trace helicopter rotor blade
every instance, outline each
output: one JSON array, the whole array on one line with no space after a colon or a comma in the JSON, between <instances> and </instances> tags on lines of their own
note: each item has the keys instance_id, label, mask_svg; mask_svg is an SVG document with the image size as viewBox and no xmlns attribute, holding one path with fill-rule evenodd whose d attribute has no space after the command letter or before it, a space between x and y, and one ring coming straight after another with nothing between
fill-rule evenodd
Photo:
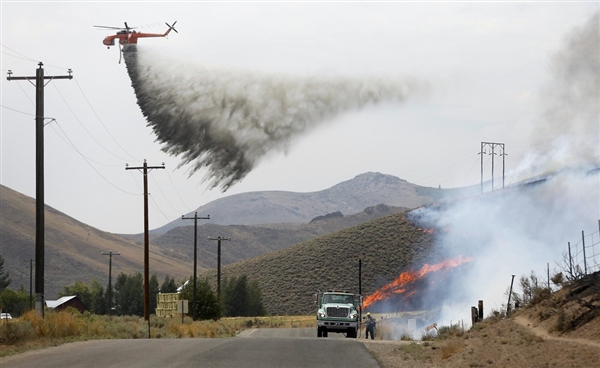
<instances>
[{"instance_id":1,"label":"helicopter rotor blade","mask_svg":"<svg viewBox=\"0 0 600 368\"><path fill-rule=\"evenodd\" d=\"M174 28L176 23L178 22L176 21L171 25L169 25L169 24L165 22L166 25L172 30L177 33L179 32Z\"/></svg>"},{"instance_id":2,"label":"helicopter rotor blade","mask_svg":"<svg viewBox=\"0 0 600 368\"><path fill-rule=\"evenodd\" d=\"M94 25L93 27L100 28L109 29L113 29L122 30L124 29L120 27L104 26Z\"/></svg>"}]
</instances>

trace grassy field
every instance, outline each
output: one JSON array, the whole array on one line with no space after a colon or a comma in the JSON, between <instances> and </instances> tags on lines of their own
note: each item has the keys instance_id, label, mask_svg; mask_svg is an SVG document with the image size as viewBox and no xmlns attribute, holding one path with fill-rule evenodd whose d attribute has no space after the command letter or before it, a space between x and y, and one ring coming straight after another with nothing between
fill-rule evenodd
<instances>
[{"instance_id":1,"label":"grassy field","mask_svg":"<svg viewBox=\"0 0 600 368\"><path fill-rule=\"evenodd\" d=\"M47 312L42 319L37 313L30 311L19 318L0 322L0 357L20 353L30 350L53 346L69 342L102 339L170 338L190 338L199 337L210 338L229 337L234 336L244 329L255 328L288 328L315 327L315 316L286 316L223 318L219 320L193 321L189 317L179 318L167 318L152 316L149 322L140 317L134 316L112 316L72 313L66 311L60 312Z\"/></svg>"}]
</instances>

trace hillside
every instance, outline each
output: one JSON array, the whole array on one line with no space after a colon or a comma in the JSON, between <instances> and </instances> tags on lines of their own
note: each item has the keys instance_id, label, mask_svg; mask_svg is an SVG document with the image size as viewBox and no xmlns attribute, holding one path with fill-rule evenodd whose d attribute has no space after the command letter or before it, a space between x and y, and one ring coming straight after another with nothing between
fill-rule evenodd
<instances>
[{"instance_id":1,"label":"hillside","mask_svg":"<svg viewBox=\"0 0 600 368\"><path fill-rule=\"evenodd\" d=\"M80 222L46 205L45 214L45 299L54 299L64 287L77 281L88 282L95 277L103 283L108 280L108 257L100 253L109 251L120 252L121 256L113 256L113 275L123 273L143 272L143 243L136 243L116 235L104 232ZM35 258L35 200L4 186L0 186L0 251L5 261L5 270L9 272L12 281L11 288L17 289L22 286L29 291L30 277L30 260ZM160 277L166 274L176 277L182 277L190 274L191 263L179 261L163 254L159 248L150 246L150 262L151 274L155 273Z\"/></svg>"},{"instance_id":2,"label":"hillside","mask_svg":"<svg viewBox=\"0 0 600 368\"><path fill-rule=\"evenodd\" d=\"M104 232L80 222L46 205L45 278L45 297L53 300L64 287L77 281L88 282L94 277L104 283L108 277L108 258L100 253L111 250L122 254L113 258L113 274L143 272L143 237L126 237ZM258 226L234 225L230 226L216 225L211 222L198 227L198 271L216 267L217 250L216 243L207 240L208 236L232 237L231 243L222 243L222 263L227 264L257 256L275 250L280 249L404 209L380 204L353 215L345 216L340 213L321 214L307 223L285 224L270 224ZM5 260L5 269L9 272L12 282L11 287L29 289L29 270L30 260L35 258L35 200L4 186L0 186L0 251ZM163 235L152 237L150 243L150 273L162 278L166 274L179 279L190 276L193 269L193 241L194 225L188 220L183 227L175 228Z\"/></svg>"},{"instance_id":3,"label":"hillside","mask_svg":"<svg viewBox=\"0 0 600 368\"><path fill-rule=\"evenodd\" d=\"M353 215L345 216L338 212L317 217L305 224L272 224L251 226L243 225L233 225L225 226L213 224L209 222L198 226L197 232L198 260L198 266L205 268L215 268L217 264L217 242L208 240L208 237L217 238L215 237L231 238L231 241L222 241L221 262L225 265L252 258L297 244L375 219L407 210L380 204ZM194 222L189 221L187 226L177 227L160 236L154 237L151 243L159 248L166 254L174 258L187 262L193 262L193 250L194 226L189 224Z\"/></svg>"},{"instance_id":4,"label":"hillside","mask_svg":"<svg viewBox=\"0 0 600 368\"><path fill-rule=\"evenodd\" d=\"M459 197L468 194L474 188L466 189L444 189L424 187L413 184L391 175L370 172L365 173L321 191L306 193L300 193L280 191L265 191L244 193L228 196L211 202L197 209L198 214L203 216L210 215L212 224L228 225L258 225L276 223L307 223L315 217L330 213L339 212L345 215L350 215L358 213L369 207L375 206L382 203L394 207L414 208L438 201L442 198ZM178 219L157 229L152 230L152 234L163 234L175 227L189 225L189 221ZM187 215L193 216L193 212Z\"/></svg>"},{"instance_id":5,"label":"hillside","mask_svg":"<svg viewBox=\"0 0 600 368\"><path fill-rule=\"evenodd\" d=\"M362 258L362 291L364 295L372 293L378 288L398 277L401 272L405 271L415 264L419 265L432 260L433 235L423 231L406 220L402 214L393 214L369 222L284 249L223 267L222 278L246 274L250 280L257 280L263 294L263 301L268 312L272 314L287 315L309 314L314 312L312 297L316 291L334 288L344 288L358 293L358 260ZM210 270L200 277L207 277L213 283L216 279L216 271Z\"/></svg>"},{"instance_id":6,"label":"hillside","mask_svg":"<svg viewBox=\"0 0 600 368\"><path fill-rule=\"evenodd\" d=\"M467 331L458 330L438 340L418 342L400 341L366 341L366 345L383 368L394 368L407 367L421 368L446 367L450 368L475 367L573 367L584 368L600 366L600 271L576 281L564 283L561 289L532 305L517 311L504 319L504 313L485 315L486 319ZM390 319L380 324L393 327L394 321Z\"/></svg>"}]
</instances>

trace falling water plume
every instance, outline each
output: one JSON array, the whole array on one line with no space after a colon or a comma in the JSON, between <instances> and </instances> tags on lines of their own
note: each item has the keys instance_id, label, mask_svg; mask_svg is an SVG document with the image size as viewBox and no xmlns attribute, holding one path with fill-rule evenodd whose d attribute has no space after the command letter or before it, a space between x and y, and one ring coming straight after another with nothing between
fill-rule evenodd
<instances>
[{"instance_id":1,"label":"falling water plume","mask_svg":"<svg viewBox=\"0 0 600 368\"><path fill-rule=\"evenodd\" d=\"M244 178L267 153L286 151L292 141L304 133L344 112L383 102L402 102L412 95L424 89L424 84L408 79L397 81L381 78L352 79L348 78L305 78L264 74L190 65L180 61L167 60L162 56L152 54L149 50L130 46L124 53L126 64L141 110L165 152L183 158L179 167L190 164L190 176L201 169L208 169L204 180L210 182L210 188L219 187L224 191Z\"/></svg>"}]
</instances>

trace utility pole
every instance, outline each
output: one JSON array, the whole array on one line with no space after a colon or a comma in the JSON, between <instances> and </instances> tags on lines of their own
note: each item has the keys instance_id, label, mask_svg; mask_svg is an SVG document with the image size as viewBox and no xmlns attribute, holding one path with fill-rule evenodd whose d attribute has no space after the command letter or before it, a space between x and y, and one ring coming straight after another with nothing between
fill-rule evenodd
<instances>
[{"instance_id":1,"label":"utility pole","mask_svg":"<svg viewBox=\"0 0 600 368\"><path fill-rule=\"evenodd\" d=\"M231 241L231 238L227 238L218 236L217 238L208 237L208 240L217 240L218 242L218 249L217 268L217 293L218 299L220 302L221 288L221 241Z\"/></svg>"},{"instance_id":2,"label":"utility pole","mask_svg":"<svg viewBox=\"0 0 600 368\"><path fill-rule=\"evenodd\" d=\"M33 272L33 259L30 259L30 283L29 294L30 310L33 310L33 299L32 292L33 286L32 288Z\"/></svg>"},{"instance_id":3,"label":"utility pole","mask_svg":"<svg viewBox=\"0 0 600 368\"><path fill-rule=\"evenodd\" d=\"M104 255L108 255L109 257L109 270L108 291L108 315L112 314L111 313L112 307L112 283L111 279L112 269L112 256L115 255L120 255L120 253L119 252L115 253L112 252L110 249L108 253L103 252L100 254Z\"/></svg>"},{"instance_id":4,"label":"utility pole","mask_svg":"<svg viewBox=\"0 0 600 368\"><path fill-rule=\"evenodd\" d=\"M194 256L193 279L193 287L192 316L193 320L196 320L196 298L197 292L196 288L197 288L196 284L197 274L197 220L202 219L210 219L210 214L206 217L198 217L197 213L196 211L194 217L185 217L182 214L182 219L194 219Z\"/></svg>"},{"instance_id":5,"label":"utility pole","mask_svg":"<svg viewBox=\"0 0 600 368\"><path fill-rule=\"evenodd\" d=\"M9 70L7 80L27 80L36 87L36 193L36 232L35 265L36 269L35 276L35 306L37 311L40 316L44 317L44 288L45 226L44 209L45 205L44 200L44 134L43 130L44 126L44 95L45 79L49 82L54 79L72 79L72 70L68 69L68 76L44 76L43 62L39 62L36 72L36 76L18 77L12 77L12 70Z\"/></svg>"},{"instance_id":6,"label":"utility pole","mask_svg":"<svg viewBox=\"0 0 600 368\"><path fill-rule=\"evenodd\" d=\"M484 178L483 170L483 155L487 153L485 150L486 146L491 148L491 152L488 154L492 156L492 167L491 171L492 177L491 179L492 191L494 190L494 156L498 155L503 157L502 166L502 189L505 185L505 156L508 156L505 152L505 147L504 143L481 142L481 148L479 154L481 157L481 193L483 193L483 176ZM495 148L497 147L501 148L501 153L496 155Z\"/></svg>"},{"instance_id":7,"label":"utility pole","mask_svg":"<svg viewBox=\"0 0 600 368\"><path fill-rule=\"evenodd\" d=\"M137 170L142 170L144 187L144 317L146 321L149 321L149 236L148 213L148 172L154 169L165 169L164 163L159 166L148 166L145 159L142 167L130 167L126 163L126 170L136 169Z\"/></svg>"}]
</instances>

